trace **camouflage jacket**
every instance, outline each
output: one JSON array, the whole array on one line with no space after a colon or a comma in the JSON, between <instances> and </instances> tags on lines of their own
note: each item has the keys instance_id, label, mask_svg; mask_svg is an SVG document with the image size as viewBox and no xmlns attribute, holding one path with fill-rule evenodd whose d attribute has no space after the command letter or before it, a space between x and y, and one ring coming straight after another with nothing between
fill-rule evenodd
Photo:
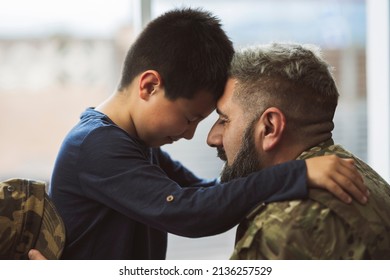
<instances>
[{"instance_id":1,"label":"camouflage jacket","mask_svg":"<svg viewBox=\"0 0 390 280\"><path fill-rule=\"evenodd\" d=\"M335 154L341 157L355 159L357 167L370 191L370 196L368 204L364 206L355 201L350 205L345 204L326 191L315 189L309 190L309 199L272 203L267 205L262 204L252 211L237 229L236 245L231 259L390 259L390 186L369 166L338 145L334 145L332 139L303 153L297 159L305 159L321 155Z\"/></svg>"}]
</instances>

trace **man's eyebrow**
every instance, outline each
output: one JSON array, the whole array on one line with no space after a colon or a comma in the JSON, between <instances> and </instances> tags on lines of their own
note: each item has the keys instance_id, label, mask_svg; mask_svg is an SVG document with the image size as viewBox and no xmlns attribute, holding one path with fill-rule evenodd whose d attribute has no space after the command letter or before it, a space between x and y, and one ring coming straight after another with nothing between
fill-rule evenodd
<instances>
[{"instance_id":1,"label":"man's eyebrow","mask_svg":"<svg viewBox=\"0 0 390 280\"><path fill-rule=\"evenodd\" d=\"M225 118L228 118L228 116L222 112L221 111L219 108L216 108L216 110L217 114Z\"/></svg>"}]
</instances>

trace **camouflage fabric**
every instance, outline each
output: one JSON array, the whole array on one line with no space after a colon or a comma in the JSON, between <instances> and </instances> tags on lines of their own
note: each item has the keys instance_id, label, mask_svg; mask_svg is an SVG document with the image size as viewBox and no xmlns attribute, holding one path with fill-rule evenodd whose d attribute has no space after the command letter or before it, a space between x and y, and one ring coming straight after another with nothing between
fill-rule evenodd
<instances>
[{"instance_id":1,"label":"camouflage fabric","mask_svg":"<svg viewBox=\"0 0 390 280\"><path fill-rule=\"evenodd\" d=\"M28 259L27 253L32 248L37 248L47 259L58 259L61 255L65 242L65 228L63 223L54 206L49 199L46 193L46 186L44 182L40 182L24 179L11 179L0 183L0 259Z\"/></svg>"},{"instance_id":2,"label":"camouflage fabric","mask_svg":"<svg viewBox=\"0 0 390 280\"><path fill-rule=\"evenodd\" d=\"M315 189L309 191L309 199L272 203L268 205L263 204L253 210L239 226L237 230L236 245L231 259L390 259L390 186L373 170L366 164L338 145L334 145L332 139L301 154L297 159L305 159L321 155L335 154L341 157L354 159L357 167L371 193L368 204L364 206L355 201L350 205L345 204L327 192Z\"/></svg>"}]
</instances>

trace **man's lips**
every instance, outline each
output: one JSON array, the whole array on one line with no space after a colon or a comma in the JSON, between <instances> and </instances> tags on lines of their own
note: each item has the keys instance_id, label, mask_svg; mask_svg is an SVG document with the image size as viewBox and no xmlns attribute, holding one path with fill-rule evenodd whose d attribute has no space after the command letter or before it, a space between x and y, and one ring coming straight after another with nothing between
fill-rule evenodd
<instances>
[{"instance_id":1,"label":"man's lips","mask_svg":"<svg viewBox=\"0 0 390 280\"><path fill-rule=\"evenodd\" d=\"M227 161L226 153L225 152L223 148L219 147L217 147L217 155L221 160L226 161Z\"/></svg>"}]
</instances>

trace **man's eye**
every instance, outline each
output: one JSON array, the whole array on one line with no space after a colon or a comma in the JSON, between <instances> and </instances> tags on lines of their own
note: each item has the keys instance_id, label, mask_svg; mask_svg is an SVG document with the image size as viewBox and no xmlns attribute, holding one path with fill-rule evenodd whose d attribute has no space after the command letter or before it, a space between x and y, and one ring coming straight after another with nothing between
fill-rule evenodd
<instances>
[{"instance_id":1,"label":"man's eye","mask_svg":"<svg viewBox=\"0 0 390 280\"><path fill-rule=\"evenodd\" d=\"M223 119L219 119L218 122L219 125L225 125L228 121L229 120Z\"/></svg>"}]
</instances>

